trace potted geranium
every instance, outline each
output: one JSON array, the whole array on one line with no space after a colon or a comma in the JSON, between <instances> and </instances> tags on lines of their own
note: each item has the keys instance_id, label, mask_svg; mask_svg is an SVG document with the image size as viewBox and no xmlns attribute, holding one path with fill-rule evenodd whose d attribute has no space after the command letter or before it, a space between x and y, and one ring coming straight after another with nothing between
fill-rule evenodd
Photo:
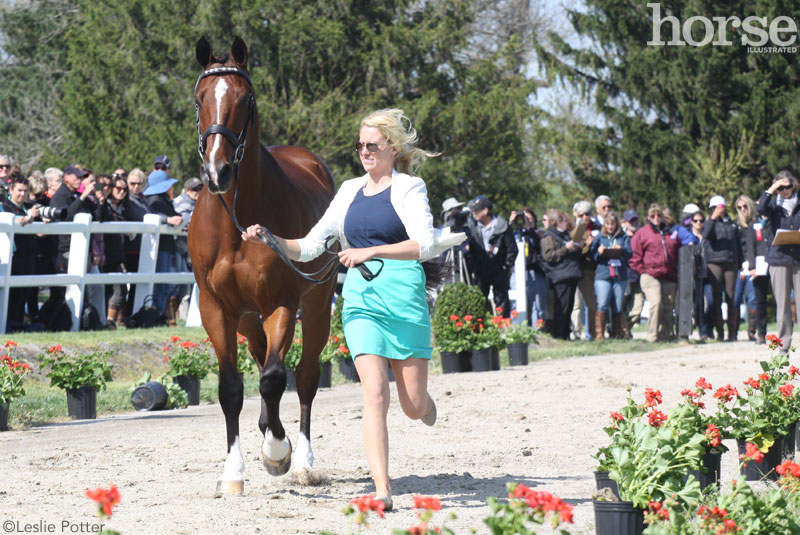
<instances>
[{"instance_id":1,"label":"potted geranium","mask_svg":"<svg viewBox=\"0 0 800 535\"><path fill-rule=\"evenodd\" d=\"M471 360L473 371L500 370L499 354L499 350L506 346L506 341L503 336L503 329L506 324L506 320L499 315L495 316L490 315L488 320L484 321L482 317L477 317L476 340L476 345L472 352ZM488 352L488 368L484 368L487 357ZM498 308L498 314L502 314L502 309Z\"/></svg>"},{"instance_id":2,"label":"potted geranium","mask_svg":"<svg viewBox=\"0 0 800 535\"><path fill-rule=\"evenodd\" d=\"M518 311L512 311L510 319L504 320L502 336L507 345L510 365L528 365L528 352L529 344L537 342L536 331L525 322L515 322L518 316Z\"/></svg>"},{"instance_id":3,"label":"potted geranium","mask_svg":"<svg viewBox=\"0 0 800 535\"><path fill-rule=\"evenodd\" d=\"M785 450L790 457L794 452L794 430L798 417L798 405L794 393L794 386L790 381L800 370L789 364L788 356L779 353L771 355L769 360L760 362L762 373L743 381L742 391L730 385L719 388L714 394L718 401L719 421L737 440L737 444L740 454L745 453L747 443L755 444L764 455L764 463L750 463L743 467L743 472L748 479L757 480L766 477L773 480L778 479L774 469L780 464ZM774 335L767 335L771 351L780 346L781 340ZM784 448L784 440L787 444Z\"/></svg>"},{"instance_id":4,"label":"potted geranium","mask_svg":"<svg viewBox=\"0 0 800 535\"><path fill-rule=\"evenodd\" d=\"M39 357L42 367L51 369L46 375L51 381L51 385L65 390L67 395L68 415L75 419L96 419L96 397L98 389L105 389L107 381L111 380L111 367L108 361L113 351L97 351L72 355L66 354L61 345L53 345L48 348L46 352Z\"/></svg>"},{"instance_id":5,"label":"potted geranium","mask_svg":"<svg viewBox=\"0 0 800 535\"><path fill-rule=\"evenodd\" d=\"M236 334L237 338L237 371L244 383L244 375L257 371L256 363L251 355L249 350L247 337L237 332Z\"/></svg>"},{"instance_id":6,"label":"potted geranium","mask_svg":"<svg viewBox=\"0 0 800 535\"><path fill-rule=\"evenodd\" d=\"M478 347L477 330L478 320L489 317L486 299L478 287L468 285L462 282L457 282L445 286L437 296L432 316L432 326L434 341L434 347L439 351L443 373L471 371L470 352Z\"/></svg>"},{"instance_id":7,"label":"potted geranium","mask_svg":"<svg viewBox=\"0 0 800 535\"><path fill-rule=\"evenodd\" d=\"M22 363L12 358L11 351L19 344L9 339L0 350L0 431L6 431L9 429L8 424L10 402L24 395L23 383L25 375L31 371L30 365L26 363Z\"/></svg>"},{"instance_id":8,"label":"potted geranium","mask_svg":"<svg viewBox=\"0 0 800 535\"><path fill-rule=\"evenodd\" d=\"M169 343L161 349L165 354L163 362L168 364L168 373L178 385L186 391L190 405L199 405L200 381L207 376L212 366L208 352L201 344L187 340L183 341L177 336L172 336Z\"/></svg>"},{"instance_id":9,"label":"potted geranium","mask_svg":"<svg viewBox=\"0 0 800 535\"><path fill-rule=\"evenodd\" d=\"M629 517L639 533L643 527L644 515L650 502L662 502L668 498L687 504L696 504L700 494L700 484L692 474L685 479L687 471L699 467L705 450L703 433L695 432L686 425L689 409L686 405L677 407L667 415L657 408L663 398L658 390L646 389L644 404L636 404L629 394L627 405L620 410L611 413L613 424L608 430L611 437L611 444L597 453L602 465L609 469L609 477L617 482L618 490L614 499L594 499L597 534L612 533L601 528L614 525L608 517ZM625 535L616 530L613 535Z\"/></svg>"}]
</instances>

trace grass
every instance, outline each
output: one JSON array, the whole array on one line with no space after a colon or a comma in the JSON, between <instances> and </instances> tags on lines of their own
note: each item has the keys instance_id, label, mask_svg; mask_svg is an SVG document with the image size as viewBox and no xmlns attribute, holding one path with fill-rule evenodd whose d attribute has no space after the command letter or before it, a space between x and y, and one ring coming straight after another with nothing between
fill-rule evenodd
<instances>
[{"instance_id":1,"label":"grass","mask_svg":"<svg viewBox=\"0 0 800 535\"><path fill-rule=\"evenodd\" d=\"M185 340L200 341L206 337L204 328L161 327L148 329L119 329L112 331L50 333L15 333L5 337L21 344L15 356L34 365L36 356L51 345L60 344L68 351L79 350L114 349L115 355L111 358L115 380L110 382L106 390L98 392L98 415L103 415L131 411L130 394L133 382L147 372L157 375L166 372L166 366L161 363L161 348L174 334ZM10 408L10 422L13 428L26 427L67 420L66 395L64 391L50 386L46 378L39 375L30 377L25 383L26 395L12 402ZM615 353L647 352L676 346L668 343L649 343L641 339L625 340L607 340L603 342L556 340L542 334L538 344L529 346L529 361L557 359ZM217 375L211 373L201 384L201 402L214 403L218 402L217 387ZM259 396L257 375L250 373L245 376L245 397ZM434 351L430 369L432 374L441 374L441 364L438 352ZM334 363L332 382L334 386L347 382ZM500 351L501 367L508 367L508 351ZM774 332L774 326L770 325L770 332ZM642 326L635 331L645 331Z\"/></svg>"}]
</instances>

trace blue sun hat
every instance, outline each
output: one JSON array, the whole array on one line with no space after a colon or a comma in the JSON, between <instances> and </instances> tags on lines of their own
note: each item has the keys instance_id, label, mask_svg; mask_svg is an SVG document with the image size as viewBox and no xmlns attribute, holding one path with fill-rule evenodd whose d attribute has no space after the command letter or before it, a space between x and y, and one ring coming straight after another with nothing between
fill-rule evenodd
<instances>
[{"instance_id":1,"label":"blue sun hat","mask_svg":"<svg viewBox=\"0 0 800 535\"><path fill-rule=\"evenodd\" d=\"M178 180L173 178L169 178L165 171L157 170L159 171L154 171L147 176L148 186L142 193L145 196L161 194L169 190Z\"/></svg>"}]
</instances>

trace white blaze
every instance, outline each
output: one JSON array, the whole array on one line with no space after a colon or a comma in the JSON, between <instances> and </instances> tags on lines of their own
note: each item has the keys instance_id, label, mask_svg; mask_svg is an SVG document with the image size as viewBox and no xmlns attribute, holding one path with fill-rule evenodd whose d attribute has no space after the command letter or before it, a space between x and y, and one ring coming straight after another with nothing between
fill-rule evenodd
<instances>
[{"instance_id":1,"label":"white blaze","mask_svg":"<svg viewBox=\"0 0 800 535\"><path fill-rule=\"evenodd\" d=\"M228 86L227 82L222 78L218 78L217 83L214 89L214 95L216 103L216 119L215 124L222 124L221 108L223 99L227 92ZM220 148L223 136L217 135L214 140L214 144L209 153L209 162L212 170L216 169L215 163L216 157L216 153Z\"/></svg>"}]
</instances>

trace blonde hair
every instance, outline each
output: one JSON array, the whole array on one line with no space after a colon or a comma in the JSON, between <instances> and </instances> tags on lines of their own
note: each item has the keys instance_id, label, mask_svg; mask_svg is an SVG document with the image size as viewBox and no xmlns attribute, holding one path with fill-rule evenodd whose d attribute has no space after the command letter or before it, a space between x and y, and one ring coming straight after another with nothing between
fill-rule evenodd
<instances>
[{"instance_id":1,"label":"blonde hair","mask_svg":"<svg viewBox=\"0 0 800 535\"><path fill-rule=\"evenodd\" d=\"M566 213L562 211L557 209L551 208L546 211L546 215L548 216L550 227L557 230L559 222L563 221L567 221L567 231L570 231L574 229L574 223L571 217L569 217Z\"/></svg>"},{"instance_id":2,"label":"blonde hair","mask_svg":"<svg viewBox=\"0 0 800 535\"><path fill-rule=\"evenodd\" d=\"M147 177L142 170L138 168L135 168L129 172L127 178L128 180L132 177L138 177L142 179L142 190L147 189Z\"/></svg>"},{"instance_id":3,"label":"blonde hair","mask_svg":"<svg viewBox=\"0 0 800 535\"><path fill-rule=\"evenodd\" d=\"M736 201L737 222L741 228L748 228L750 222L756 218L756 205L753 199L746 195L740 195ZM747 214L744 214L742 211L738 210L738 206L741 201L748 207Z\"/></svg>"},{"instance_id":4,"label":"blonde hair","mask_svg":"<svg viewBox=\"0 0 800 535\"><path fill-rule=\"evenodd\" d=\"M602 234L608 237L612 237L621 231L621 227L618 215L613 211L609 211L605 217L602 227ZM613 234L608 234L605 223L612 221L615 223L616 227Z\"/></svg>"},{"instance_id":5,"label":"blonde hair","mask_svg":"<svg viewBox=\"0 0 800 535\"><path fill-rule=\"evenodd\" d=\"M362 120L361 127L371 127L378 128L386 140L386 144L398 151L394 163L394 167L398 172L413 174L421 163L430 157L437 157L440 153L429 152L414 146L418 139L416 130L412 127L411 122L401 109L383 109L372 112Z\"/></svg>"},{"instance_id":6,"label":"blonde hair","mask_svg":"<svg viewBox=\"0 0 800 535\"><path fill-rule=\"evenodd\" d=\"M48 190L48 186L47 181L44 176L40 170L35 170L32 174L28 179L30 193L34 195L38 195Z\"/></svg>"}]
</instances>

